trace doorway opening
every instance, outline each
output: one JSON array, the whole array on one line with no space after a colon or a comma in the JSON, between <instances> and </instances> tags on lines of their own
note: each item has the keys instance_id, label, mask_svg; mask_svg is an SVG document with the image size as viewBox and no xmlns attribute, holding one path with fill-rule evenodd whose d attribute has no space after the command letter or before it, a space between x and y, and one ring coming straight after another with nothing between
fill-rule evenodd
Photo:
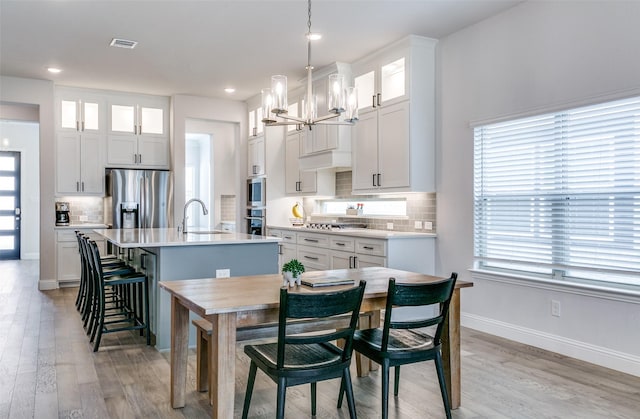
<instances>
[{"instance_id":1,"label":"doorway opening","mask_svg":"<svg viewBox=\"0 0 640 419\"><path fill-rule=\"evenodd\" d=\"M185 137L185 202L193 198L197 198L204 202L212 214L214 210L211 206L211 191L210 178L211 180L212 145L213 137L209 134L188 133ZM211 219L208 215L204 215L199 205L191 205L187 211L187 228L199 227L200 229L211 230Z\"/></svg>"}]
</instances>

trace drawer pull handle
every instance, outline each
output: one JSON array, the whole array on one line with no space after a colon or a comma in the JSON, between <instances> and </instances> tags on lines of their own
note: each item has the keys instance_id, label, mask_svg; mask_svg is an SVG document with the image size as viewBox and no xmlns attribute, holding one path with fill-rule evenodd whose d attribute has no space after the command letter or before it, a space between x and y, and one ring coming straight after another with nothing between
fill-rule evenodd
<instances>
[{"instance_id":1,"label":"drawer pull handle","mask_svg":"<svg viewBox=\"0 0 640 419\"><path fill-rule=\"evenodd\" d=\"M318 240L316 239L312 239L304 238L304 241L316 243L318 243Z\"/></svg>"},{"instance_id":2,"label":"drawer pull handle","mask_svg":"<svg viewBox=\"0 0 640 419\"><path fill-rule=\"evenodd\" d=\"M292 236L284 236L285 239L292 240Z\"/></svg>"},{"instance_id":3,"label":"drawer pull handle","mask_svg":"<svg viewBox=\"0 0 640 419\"><path fill-rule=\"evenodd\" d=\"M334 243L339 246L345 246L345 243L338 242Z\"/></svg>"},{"instance_id":4,"label":"drawer pull handle","mask_svg":"<svg viewBox=\"0 0 640 419\"><path fill-rule=\"evenodd\" d=\"M314 257L305 255L304 257L305 259L316 260L316 261L320 259L318 257Z\"/></svg>"},{"instance_id":5,"label":"drawer pull handle","mask_svg":"<svg viewBox=\"0 0 640 419\"><path fill-rule=\"evenodd\" d=\"M370 246L363 246L364 249L369 250L374 250L374 248Z\"/></svg>"}]
</instances>

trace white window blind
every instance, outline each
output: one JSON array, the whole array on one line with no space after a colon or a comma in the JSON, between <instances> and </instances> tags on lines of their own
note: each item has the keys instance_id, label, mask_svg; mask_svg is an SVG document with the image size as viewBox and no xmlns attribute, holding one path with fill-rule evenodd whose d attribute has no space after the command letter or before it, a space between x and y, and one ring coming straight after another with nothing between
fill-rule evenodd
<instances>
[{"instance_id":1,"label":"white window blind","mask_svg":"<svg viewBox=\"0 0 640 419\"><path fill-rule=\"evenodd\" d=\"M572 278L640 285L640 97L601 104L474 128L474 250L477 263L482 268L514 271L557 278Z\"/></svg>"}]
</instances>

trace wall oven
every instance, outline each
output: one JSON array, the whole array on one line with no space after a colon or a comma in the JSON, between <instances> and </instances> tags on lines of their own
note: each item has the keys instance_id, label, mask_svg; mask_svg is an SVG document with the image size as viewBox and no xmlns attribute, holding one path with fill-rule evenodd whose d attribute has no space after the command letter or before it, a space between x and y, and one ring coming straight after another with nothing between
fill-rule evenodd
<instances>
[{"instance_id":1,"label":"wall oven","mask_svg":"<svg viewBox=\"0 0 640 419\"><path fill-rule=\"evenodd\" d=\"M254 235L258 235L262 236L266 234L266 224L265 226L266 218L266 210L263 208L247 208L247 216L245 217L247 225L247 234Z\"/></svg>"},{"instance_id":2,"label":"wall oven","mask_svg":"<svg viewBox=\"0 0 640 419\"><path fill-rule=\"evenodd\" d=\"M266 178L251 178L247 180L247 207L266 207Z\"/></svg>"}]
</instances>

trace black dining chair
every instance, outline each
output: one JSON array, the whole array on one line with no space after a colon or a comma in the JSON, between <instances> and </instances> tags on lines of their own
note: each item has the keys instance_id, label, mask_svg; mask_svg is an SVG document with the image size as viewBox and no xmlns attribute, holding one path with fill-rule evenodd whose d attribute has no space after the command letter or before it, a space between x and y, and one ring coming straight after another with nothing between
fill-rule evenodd
<instances>
[{"instance_id":1,"label":"black dining chair","mask_svg":"<svg viewBox=\"0 0 640 419\"><path fill-rule=\"evenodd\" d=\"M349 368L351 361L353 336L356 328L366 283L361 281L359 286L340 291L314 292L289 292L288 288L283 287L280 292L280 305L277 343L246 345L244 351L251 360L242 418L247 419L257 370L258 367L277 384L277 418L284 419L286 387L311 383L311 407L312 415L316 415L316 382L330 379L341 378L341 387L346 391L350 417L356 419L356 414ZM326 318L350 313L348 327L321 331L313 334L292 334L288 331L289 319ZM343 347L338 347L332 341L343 339Z\"/></svg>"},{"instance_id":2,"label":"black dining chair","mask_svg":"<svg viewBox=\"0 0 640 419\"><path fill-rule=\"evenodd\" d=\"M389 372L390 367L395 367L394 396L398 396L400 366L430 360L435 361L436 370L447 419L451 418L450 405L444 375L441 351L441 338L451 299L457 278L457 273L452 273L450 278L438 282L402 284L396 283L395 278L390 278L383 327L356 331L354 337L354 350L369 358L382 366L382 418L387 419L388 413ZM408 320L397 320L392 318L393 309L397 307L410 306L424 306L434 304L437 308L435 314ZM344 391L341 387L338 406L341 407ZM435 326L435 332L428 332L424 328Z\"/></svg>"}]
</instances>

